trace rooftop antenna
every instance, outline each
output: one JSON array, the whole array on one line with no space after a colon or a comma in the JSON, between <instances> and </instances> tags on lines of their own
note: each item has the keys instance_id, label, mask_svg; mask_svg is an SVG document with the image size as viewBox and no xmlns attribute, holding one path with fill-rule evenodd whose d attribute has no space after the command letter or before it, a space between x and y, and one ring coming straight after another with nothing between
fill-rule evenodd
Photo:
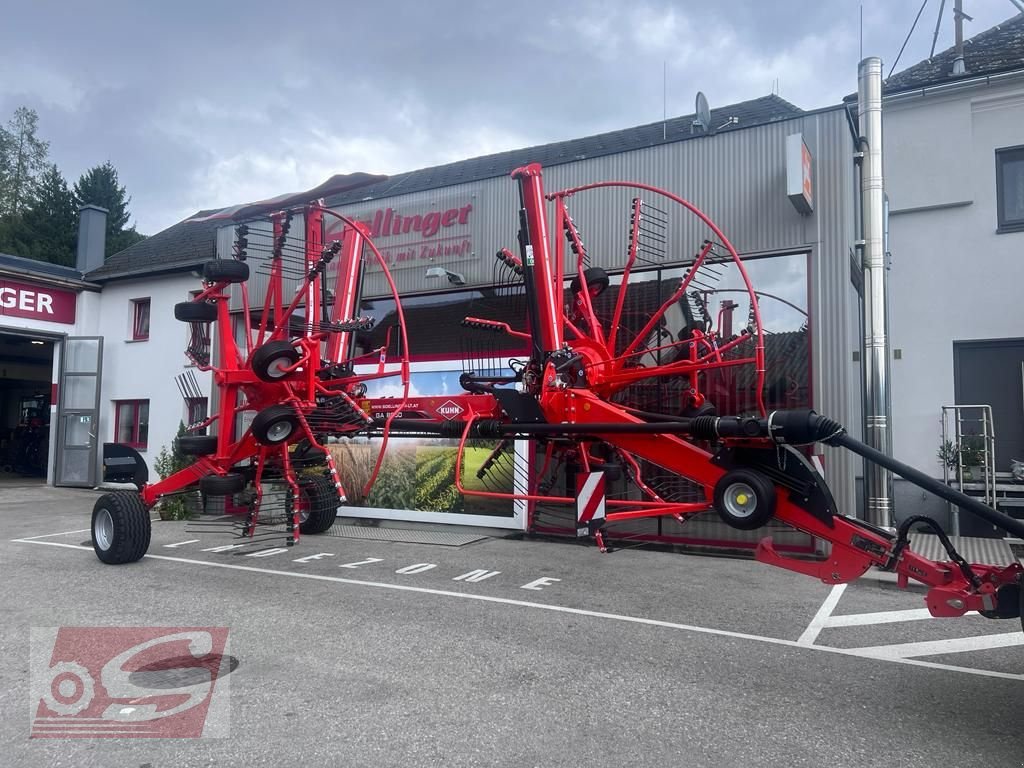
<instances>
[{"instance_id":1,"label":"rooftop antenna","mask_svg":"<svg viewBox=\"0 0 1024 768\"><path fill-rule=\"evenodd\" d=\"M667 140L667 63L663 59L663 141Z\"/></svg>"},{"instance_id":2,"label":"rooftop antenna","mask_svg":"<svg viewBox=\"0 0 1024 768\"><path fill-rule=\"evenodd\" d=\"M962 7L962 0L955 0L954 5L955 39L955 46L956 56L953 63L952 75L957 76L965 74L966 70L963 47L963 20L973 21L973 18L963 12Z\"/></svg>"},{"instance_id":3,"label":"rooftop antenna","mask_svg":"<svg viewBox=\"0 0 1024 768\"><path fill-rule=\"evenodd\" d=\"M933 58L938 35L939 33L946 0L941 0L932 43L929 59Z\"/></svg>"},{"instance_id":4,"label":"rooftop antenna","mask_svg":"<svg viewBox=\"0 0 1024 768\"><path fill-rule=\"evenodd\" d=\"M711 116L707 98L703 92L699 91L696 96L695 116L691 128L691 133L693 130L693 126L699 127L702 133L709 133L711 124Z\"/></svg>"}]
</instances>

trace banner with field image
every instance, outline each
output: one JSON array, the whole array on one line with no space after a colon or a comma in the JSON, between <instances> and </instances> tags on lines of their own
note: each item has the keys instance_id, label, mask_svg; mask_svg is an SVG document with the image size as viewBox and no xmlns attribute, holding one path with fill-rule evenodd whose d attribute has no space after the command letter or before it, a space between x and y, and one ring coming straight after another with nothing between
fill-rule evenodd
<instances>
[{"instance_id":1,"label":"banner with field image","mask_svg":"<svg viewBox=\"0 0 1024 768\"><path fill-rule=\"evenodd\" d=\"M345 440L329 445L349 502L342 512L346 516L521 528L526 514L521 504L510 499L463 495L455 486L459 440L428 437L411 438L391 433L379 474L368 494L364 492L380 449L380 441L363 438ZM526 466L526 446L512 441L476 440L466 446L461 471L462 484L466 490L510 494L516 491L516 476L522 476ZM458 381L461 371L449 369L450 363L416 363L411 374L410 397L461 393ZM401 385L397 378L368 382L367 398L401 397Z\"/></svg>"}]
</instances>

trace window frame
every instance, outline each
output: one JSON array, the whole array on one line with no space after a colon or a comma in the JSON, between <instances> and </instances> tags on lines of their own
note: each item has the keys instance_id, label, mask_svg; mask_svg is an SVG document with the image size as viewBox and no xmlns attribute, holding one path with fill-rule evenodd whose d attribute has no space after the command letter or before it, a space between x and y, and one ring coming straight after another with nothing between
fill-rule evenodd
<instances>
[{"instance_id":1,"label":"window frame","mask_svg":"<svg viewBox=\"0 0 1024 768\"><path fill-rule=\"evenodd\" d=\"M149 424L149 409L150 401L146 399L113 400L114 412L114 427L113 442L133 448L140 451L144 451L148 448ZM119 440L121 429L121 407L126 405L132 406L132 414L131 441L123 442ZM142 422L140 414L142 405L146 406L147 414L146 423L146 442L140 440L140 429Z\"/></svg>"},{"instance_id":2,"label":"window frame","mask_svg":"<svg viewBox=\"0 0 1024 768\"><path fill-rule=\"evenodd\" d=\"M148 341L150 337L150 326L152 314L151 311L151 297L142 297L131 300L132 308L132 341ZM140 330L140 322L141 310L145 306L145 328L144 332Z\"/></svg>"},{"instance_id":3,"label":"window frame","mask_svg":"<svg viewBox=\"0 0 1024 768\"><path fill-rule=\"evenodd\" d=\"M202 397L191 397L185 398L185 421L188 426L206 421L209 417L209 398L204 396ZM195 409L198 409L203 415L199 418L194 418L197 414Z\"/></svg>"},{"instance_id":4,"label":"window frame","mask_svg":"<svg viewBox=\"0 0 1024 768\"><path fill-rule=\"evenodd\" d=\"M1017 232L1024 232L1024 216L1018 219L1007 220L1004 216L1004 164L1009 158L1024 162L1024 144L995 149L997 227L996 234L1003 234Z\"/></svg>"}]
</instances>

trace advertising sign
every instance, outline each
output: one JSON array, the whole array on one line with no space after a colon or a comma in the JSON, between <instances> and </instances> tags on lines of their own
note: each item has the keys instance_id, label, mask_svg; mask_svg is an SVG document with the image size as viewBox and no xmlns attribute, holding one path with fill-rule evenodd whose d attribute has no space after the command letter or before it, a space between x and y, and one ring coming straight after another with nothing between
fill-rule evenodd
<instances>
[{"instance_id":1,"label":"advertising sign","mask_svg":"<svg viewBox=\"0 0 1024 768\"><path fill-rule=\"evenodd\" d=\"M0 316L17 317L71 325L75 324L76 302L77 296L75 292L51 287L31 284L9 279L0 279Z\"/></svg>"}]
</instances>

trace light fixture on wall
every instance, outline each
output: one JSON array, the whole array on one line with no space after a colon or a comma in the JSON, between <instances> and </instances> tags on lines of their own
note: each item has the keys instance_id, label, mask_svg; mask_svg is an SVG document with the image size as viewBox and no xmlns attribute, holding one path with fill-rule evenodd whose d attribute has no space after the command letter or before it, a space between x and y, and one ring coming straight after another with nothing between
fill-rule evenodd
<instances>
[{"instance_id":1,"label":"light fixture on wall","mask_svg":"<svg viewBox=\"0 0 1024 768\"><path fill-rule=\"evenodd\" d=\"M33 345L44 345L45 343L44 341L40 340L33 339L30 343Z\"/></svg>"},{"instance_id":2,"label":"light fixture on wall","mask_svg":"<svg viewBox=\"0 0 1024 768\"><path fill-rule=\"evenodd\" d=\"M425 277L428 279L447 278L448 282L453 285L465 285L465 279L464 275L450 271L442 267L435 266L427 268Z\"/></svg>"}]
</instances>

